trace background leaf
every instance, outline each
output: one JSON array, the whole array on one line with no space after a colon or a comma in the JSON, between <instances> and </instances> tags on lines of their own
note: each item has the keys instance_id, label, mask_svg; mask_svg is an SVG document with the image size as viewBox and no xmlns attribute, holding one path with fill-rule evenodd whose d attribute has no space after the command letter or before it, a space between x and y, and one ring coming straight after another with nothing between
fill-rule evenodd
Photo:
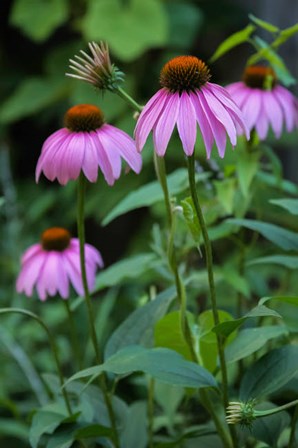
<instances>
[{"instance_id":1,"label":"background leaf","mask_svg":"<svg viewBox=\"0 0 298 448\"><path fill-rule=\"evenodd\" d=\"M230 36L224 41L218 47L215 52L210 59L210 63L214 62L226 53L236 46L247 41L248 39L255 30L256 28L255 26L250 24L242 30L235 33Z\"/></svg>"}]
</instances>

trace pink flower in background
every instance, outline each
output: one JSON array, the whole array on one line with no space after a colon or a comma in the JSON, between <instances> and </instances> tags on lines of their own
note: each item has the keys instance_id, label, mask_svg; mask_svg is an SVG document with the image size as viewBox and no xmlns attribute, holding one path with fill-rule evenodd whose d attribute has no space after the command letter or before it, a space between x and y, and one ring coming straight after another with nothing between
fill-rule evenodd
<instances>
[{"instance_id":1,"label":"pink flower in background","mask_svg":"<svg viewBox=\"0 0 298 448\"><path fill-rule=\"evenodd\" d=\"M136 174L140 172L142 163L141 156L137 151L134 140L124 132L117 128L104 122L103 114L99 108L93 105L82 104L70 108L65 115L65 127L52 134L44 143L36 168L36 182L38 182L41 172L52 182L56 177L60 184L65 185L70 179L77 179L82 170L87 179L91 182L96 182L98 175L98 166L102 172L108 184L112 186L121 173L121 158L123 158Z\"/></svg>"},{"instance_id":2,"label":"pink flower in background","mask_svg":"<svg viewBox=\"0 0 298 448\"><path fill-rule=\"evenodd\" d=\"M246 133L248 139L248 132L240 110L233 101L228 93L223 87L209 82L210 76L209 69L202 60L192 56L180 56L169 61L161 70L160 81L162 87L150 100L145 106L139 117L135 131L135 137L138 151L142 150L151 130L153 130L153 140L156 153L160 156L164 156L171 136L176 125L186 155L191 156L194 151L198 123L209 159L214 141L218 149L220 157L224 157L226 145L226 135L228 135L232 145L236 145L237 134Z\"/></svg>"},{"instance_id":3,"label":"pink flower in background","mask_svg":"<svg viewBox=\"0 0 298 448\"><path fill-rule=\"evenodd\" d=\"M243 77L243 81L231 84L226 87L233 99L242 111L249 130L255 129L260 139L264 140L267 136L270 125L276 138L280 138L284 124L288 132L291 132L294 128L298 126L298 100L285 88L277 84L277 80L275 72L270 67L256 66L249 66L245 71Z\"/></svg>"},{"instance_id":4,"label":"pink flower in background","mask_svg":"<svg viewBox=\"0 0 298 448\"><path fill-rule=\"evenodd\" d=\"M23 292L28 296L32 295L34 286L36 286L37 293L41 301L46 300L47 296L53 296L58 293L63 299L69 298L69 281L79 295L84 295L81 274L79 240L76 238L72 238L67 230L57 227L53 227L43 232L40 243L33 245L26 250L21 259L21 271L17 279L16 286L17 292ZM97 267L103 267L103 261L99 251L89 244L85 244L86 271L88 286L91 291L94 287Z\"/></svg>"}]
</instances>

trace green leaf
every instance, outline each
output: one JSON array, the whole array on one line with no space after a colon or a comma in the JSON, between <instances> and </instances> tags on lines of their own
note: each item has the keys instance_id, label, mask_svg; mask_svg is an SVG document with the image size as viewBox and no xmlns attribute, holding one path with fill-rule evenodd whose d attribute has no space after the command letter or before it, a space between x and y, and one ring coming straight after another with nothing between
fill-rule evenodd
<instances>
[{"instance_id":1,"label":"green leaf","mask_svg":"<svg viewBox=\"0 0 298 448\"><path fill-rule=\"evenodd\" d=\"M155 323L164 316L170 304L176 296L176 289L172 287L158 295L154 300L137 309L127 317L113 333L106 344L105 351L105 359L110 358L113 354L127 346L132 345L152 345L153 339L153 328Z\"/></svg>"},{"instance_id":2,"label":"green leaf","mask_svg":"<svg viewBox=\"0 0 298 448\"><path fill-rule=\"evenodd\" d=\"M253 423L252 430L252 434L257 440L262 441L267 444L271 448L276 448L278 443L279 437L283 430L288 426L290 422L290 418L288 413L284 411L271 415L261 418L256 419ZM263 410L272 409L278 406L274 405L276 404L266 402L256 406L256 410Z\"/></svg>"},{"instance_id":3,"label":"green leaf","mask_svg":"<svg viewBox=\"0 0 298 448\"><path fill-rule=\"evenodd\" d=\"M62 78L30 78L23 81L19 86L7 100L3 102L0 108L0 121L6 124L37 113L43 109L53 104L61 98L65 97L68 91L68 81Z\"/></svg>"},{"instance_id":4,"label":"green leaf","mask_svg":"<svg viewBox=\"0 0 298 448\"><path fill-rule=\"evenodd\" d=\"M275 40L272 44L272 45L274 48L278 48L281 44L285 43L288 39L297 33L298 33L298 24L297 24L295 25L294 25L281 31L280 34Z\"/></svg>"},{"instance_id":5,"label":"green leaf","mask_svg":"<svg viewBox=\"0 0 298 448\"><path fill-rule=\"evenodd\" d=\"M106 225L116 218L129 211L144 207L150 206L163 199L163 192L159 182L157 180L141 187L136 191L130 193L114 207L102 222L102 225ZM168 177L168 185L171 196L180 193L188 188L188 175L186 169L179 169L172 173ZM206 173L202 173L196 178L199 180L203 180L207 178Z\"/></svg>"},{"instance_id":6,"label":"green leaf","mask_svg":"<svg viewBox=\"0 0 298 448\"><path fill-rule=\"evenodd\" d=\"M163 382L177 386L193 388L216 387L216 382L213 376L204 368L194 363L184 360L182 356L171 350L163 348L157 348L149 349L139 346L129 346L119 351L107 360L104 364L86 369L77 373L70 378L66 383L78 379L92 376L92 380L94 379L104 371L120 375L124 375L139 371L146 373Z\"/></svg>"},{"instance_id":7,"label":"green leaf","mask_svg":"<svg viewBox=\"0 0 298 448\"><path fill-rule=\"evenodd\" d=\"M111 428L107 427L97 424L90 424L76 430L74 433L74 438L77 440L86 439L84 438L103 437L109 437L109 438L113 437L113 431Z\"/></svg>"},{"instance_id":8,"label":"green leaf","mask_svg":"<svg viewBox=\"0 0 298 448\"><path fill-rule=\"evenodd\" d=\"M291 305L293 305L298 306L298 296L273 296L269 297L264 297L259 301L259 305L262 305L270 300L275 300L287 303Z\"/></svg>"},{"instance_id":9,"label":"green leaf","mask_svg":"<svg viewBox=\"0 0 298 448\"><path fill-rule=\"evenodd\" d=\"M185 359L191 360L192 358L190 350L184 338L181 327L180 316L180 311L175 311L166 315L160 320L155 324L154 331L154 339L156 347L163 347L171 349L182 355Z\"/></svg>"},{"instance_id":10,"label":"green leaf","mask_svg":"<svg viewBox=\"0 0 298 448\"><path fill-rule=\"evenodd\" d=\"M260 48L257 53L254 54L248 59L247 64L249 65L253 65L257 63L263 59L267 60L274 69L276 73L279 80L284 84L288 86L295 84L295 80L290 73L287 68L280 56L276 53L272 47L267 44L264 40L256 36L254 39L256 45Z\"/></svg>"},{"instance_id":11,"label":"green leaf","mask_svg":"<svg viewBox=\"0 0 298 448\"><path fill-rule=\"evenodd\" d=\"M246 266L252 266L262 264L274 264L286 267L286 268L296 270L294 269L298 269L298 256L282 255L272 255L270 256L262 257L250 260L250 261L246 263Z\"/></svg>"},{"instance_id":12,"label":"green leaf","mask_svg":"<svg viewBox=\"0 0 298 448\"><path fill-rule=\"evenodd\" d=\"M191 197L188 197L180 202L183 209L183 215L185 219L187 225L190 231L194 241L198 245L200 241L201 230L197 215L196 214L194 208L193 202Z\"/></svg>"},{"instance_id":13,"label":"green leaf","mask_svg":"<svg viewBox=\"0 0 298 448\"><path fill-rule=\"evenodd\" d=\"M10 23L15 26L20 28L24 34L34 41L40 42L46 40L58 26L62 25L68 19L68 3L64 0L17 0L13 2L13 6L10 17Z\"/></svg>"},{"instance_id":14,"label":"green leaf","mask_svg":"<svg viewBox=\"0 0 298 448\"><path fill-rule=\"evenodd\" d=\"M254 22L255 24L268 31L272 33L276 33L279 32L279 28L276 26L275 26L268 22L258 18L252 14L249 14L248 16L250 20Z\"/></svg>"},{"instance_id":15,"label":"green leaf","mask_svg":"<svg viewBox=\"0 0 298 448\"><path fill-rule=\"evenodd\" d=\"M124 429L121 434L121 448L133 448L131 447L146 448L148 441L147 430L147 403L144 401L136 401L130 405L128 412L127 419Z\"/></svg>"},{"instance_id":16,"label":"green leaf","mask_svg":"<svg viewBox=\"0 0 298 448\"><path fill-rule=\"evenodd\" d=\"M247 357L258 350L262 348L269 340L283 336L287 335L289 330L284 326L266 326L258 328L251 328L245 329L239 332L237 336L225 350L226 356L226 362L232 363Z\"/></svg>"},{"instance_id":17,"label":"green leaf","mask_svg":"<svg viewBox=\"0 0 298 448\"><path fill-rule=\"evenodd\" d=\"M264 222L254 220L242 219L230 219L225 222L230 224L234 224L240 226L245 227L251 230L256 231L262 235L265 238L284 250L298 250L298 234L294 232L285 229L276 225Z\"/></svg>"},{"instance_id":18,"label":"green leaf","mask_svg":"<svg viewBox=\"0 0 298 448\"><path fill-rule=\"evenodd\" d=\"M268 201L273 204L281 207L285 209L294 215L298 215L298 199L284 198L280 199L273 199Z\"/></svg>"},{"instance_id":19,"label":"green leaf","mask_svg":"<svg viewBox=\"0 0 298 448\"><path fill-rule=\"evenodd\" d=\"M32 420L30 431L29 440L32 448L37 448L40 439L43 434L52 434L55 430L62 422L68 418L67 413L56 412L54 411L38 410L40 411L36 412Z\"/></svg>"},{"instance_id":20,"label":"green leaf","mask_svg":"<svg viewBox=\"0 0 298 448\"><path fill-rule=\"evenodd\" d=\"M147 253L134 256L127 259L124 259L112 265L97 275L96 279L96 283L94 291L98 291L104 288L120 284L124 280L132 278L137 278L147 271L152 267L156 260L155 254L145 254Z\"/></svg>"},{"instance_id":21,"label":"green leaf","mask_svg":"<svg viewBox=\"0 0 298 448\"><path fill-rule=\"evenodd\" d=\"M221 180L215 181L213 183L216 189L216 193L218 202L219 202L227 214L232 214L234 206L234 198L236 190L236 179L234 178L229 178Z\"/></svg>"},{"instance_id":22,"label":"green leaf","mask_svg":"<svg viewBox=\"0 0 298 448\"><path fill-rule=\"evenodd\" d=\"M261 317L270 316L281 318L280 314L273 310L272 310L261 304L254 308L241 318L221 323L214 327L213 330L215 333L220 334L225 337L229 336L229 335L239 327L249 318Z\"/></svg>"},{"instance_id":23,"label":"green leaf","mask_svg":"<svg viewBox=\"0 0 298 448\"><path fill-rule=\"evenodd\" d=\"M238 180L240 187L242 193L245 198L248 197L249 193L250 186L259 167L260 151L250 152L246 150L242 150L237 152L237 161L236 163Z\"/></svg>"},{"instance_id":24,"label":"green leaf","mask_svg":"<svg viewBox=\"0 0 298 448\"><path fill-rule=\"evenodd\" d=\"M86 40L104 40L108 41L112 51L120 60L130 61L136 58L149 48L162 46L167 42L168 32L167 16L164 8L159 0L131 0L125 4L119 0L91 0L88 4L87 12L81 24L82 31Z\"/></svg>"},{"instance_id":25,"label":"green leaf","mask_svg":"<svg viewBox=\"0 0 298 448\"><path fill-rule=\"evenodd\" d=\"M198 318L199 331L198 340L198 348L200 361L205 368L212 372L216 369L217 365L218 357L218 347L216 335L213 330L214 328L214 320L212 310L208 310L201 313ZM218 310L219 321L223 324L233 320L233 317L227 312L222 310ZM234 337L233 335L226 339L225 344L229 344Z\"/></svg>"},{"instance_id":26,"label":"green leaf","mask_svg":"<svg viewBox=\"0 0 298 448\"><path fill-rule=\"evenodd\" d=\"M210 62L213 63L214 62L226 53L236 46L242 43L247 42L252 33L254 32L256 28L255 26L250 24L242 30L237 32L230 36L223 42L222 42L216 50L212 57L210 58Z\"/></svg>"},{"instance_id":27,"label":"green leaf","mask_svg":"<svg viewBox=\"0 0 298 448\"><path fill-rule=\"evenodd\" d=\"M294 377L297 373L298 369L298 346L288 345L271 351L261 358L247 370L243 377L240 388L240 399L245 401L251 398L258 398L265 397L275 392Z\"/></svg>"}]
</instances>

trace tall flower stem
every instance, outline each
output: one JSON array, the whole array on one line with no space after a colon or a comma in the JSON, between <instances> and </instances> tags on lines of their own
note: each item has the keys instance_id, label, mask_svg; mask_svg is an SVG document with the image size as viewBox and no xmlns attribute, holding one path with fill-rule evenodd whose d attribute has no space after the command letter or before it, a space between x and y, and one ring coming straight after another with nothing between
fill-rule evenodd
<instances>
[{"instance_id":1,"label":"tall flower stem","mask_svg":"<svg viewBox=\"0 0 298 448\"><path fill-rule=\"evenodd\" d=\"M195 165L194 154L188 158L188 168L190 191L196 213L198 218L202 233L205 249L206 261L210 294L214 325L218 325L220 323L218 311L217 307L215 285L213 271L213 261L212 250L206 225L202 210L200 205L196 188L195 173ZM223 402L226 409L228 402L228 385L226 361L225 361L223 341L220 335L216 334L222 379L223 389Z\"/></svg>"},{"instance_id":2,"label":"tall flower stem","mask_svg":"<svg viewBox=\"0 0 298 448\"><path fill-rule=\"evenodd\" d=\"M298 400L296 400L296 405L292 419L291 428L291 430L289 442L289 448L294 448L295 446L296 432L298 420Z\"/></svg>"},{"instance_id":3,"label":"tall flower stem","mask_svg":"<svg viewBox=\"0 0 298 448\"><path fill-rule=\"evenodd\" d=\"M54 339L48 327L40 317L33 313L29 311L19 308L0 308L0 314L4 314L11 313L24 315L31 318L38 322L41 327L45 330L55 362L59 379L60 384L62 393L67 410L70 416L72 414L69 397L68 396L67 391L65 387L63 387L64 383L62 368L59 360L57 347Z\"/></svg>"},{"instance_id":4,"label":"tall flower stem","mask_svg":"<svg viewBox=\"0 0 298 448\"><path fill-rule=\"evenodd\" d=\"M140 112L142 111L142 107L128 94L127 94L125 90L120 87L119 87L115 90L115 94L116 93L129 104L132 108L138 112Z\"/></svg>"},{"instance_id":5,"label":"tall flower stem","mask_svg":"<svg viewBox=\"0 0 298 448\"><path fill-rule=\"evenodd\" d=\"M102 359L98 344L95 326L93 309L90 296L88 285L86 272L85 251L85 232L84 213L85 191L86 184L84 175L81 171L78 184L78 199L77 222L78 234L80 245L80 261L82 280L85 298L85 302L87 307L89 322L90 335L94 350L97 364L102 364ZM106 379L105 375L103 373L99 378L101 390L102 390L114 435L113 441L116 448L120 448L116 424L116 419L112 405L112 401L107 388Z\"/></svg>"},{"instance_id":6,"label":"tall flower stem","mask_svg":"<svg viewBox=\"0 0 298 448\"><path fill-rule=\"evenodd\" d=\"M69 324L71 343L74 356L76 361L77 367L81 370L83 367L82 363L82 359L79 342L77 331L73 315L71 308L67 299L63 300L66 310Z\"/></svg>"}]
</instances>

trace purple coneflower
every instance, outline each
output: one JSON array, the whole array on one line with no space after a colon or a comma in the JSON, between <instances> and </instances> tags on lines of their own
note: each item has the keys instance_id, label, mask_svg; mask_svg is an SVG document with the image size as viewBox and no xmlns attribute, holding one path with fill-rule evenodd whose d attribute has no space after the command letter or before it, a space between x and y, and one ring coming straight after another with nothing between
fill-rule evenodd
<instances>
[{"instance_id":1,"label":"purple coneflower","mask_svg":"<svg viewBox=\"0 0 298 448\"><path fill-rule=\"evenodd\" d=\"M54 227L44 231L41 237L41 242L33 245L26 250L21 259L21 271L17 279L16 286L17 292L24 292L27 296L31 296L35 285L39 297L42 301L46 300L47 295L53 296L58 293L64 299L69 298L69 280L79 295L84 295L81 273L80 262L80 253L79 240L71 237L69 232L63 228L58 227ZM94 287L97 267L103 267L103 261L99 251L89 244L85 244L86 272L88 286L91 291Z\"/></svg>"},{"instance_id":2,"label":"purple coneflower","mask_svg":"<svg viewBox=\"0 0 298 448\"><path fill-rule=\"evenodd\" d=\"M244 72L243 77L243 81L231 84L226 87L233 99L242 111L249 130L255 129L260 139L263 140L266 138L270 124L277 139L281 136L284 123L288 133L298 126L298 101L287 89L277 84L277 78L275 73L272 68L261 66L248 66Z\"/></svg>"},{"instance_id":3,"label":"purple coneflower","mask_svg":"<svg viewBox=\"0 0 298 448\"><path fill-rule=\"evenodd\" d=\"M242 118L242 113L233 101L228 93L223 87L209 82L210 76L209 70L205 63L196 57L190 56L179 56L169 61L161 70L160 81L162 87L150 100L145 106L138 120L135 131L137 149L141 151L151 130L153 130L153 140L156 153L160 156L164 156L171 135L176 124L185 154L190 157L194 151L198 123L206 149L208 158L210 157L213 144L215 140L220 157L224 156L226 145L226 135L227 133L232 145L236 144L237 134L244 132L248 134L246 126Z\"/></svg>"},{"instance_id":4,"label":"purple coneflower","mask_svg":"<svg viewBox=\"0 0 298 448\"><path fill-rule=\"evenodd\" d=\"M112 186L121 173L121 156L136 173L140 172L142 163L141 156L137 152L134 140L124 132L117 128L104 122L103 112L95 105L81 104L70 108L65 115L65 127L55 132L44 142L36 169L36 182L38 182L41 172L52 182L56 177L60 184L65 185L70 179L77 179L82 170L87 179L91 182L96 182L98 175L98 165L101 170L108 184Z\"/></svg>"}]
</instances>

